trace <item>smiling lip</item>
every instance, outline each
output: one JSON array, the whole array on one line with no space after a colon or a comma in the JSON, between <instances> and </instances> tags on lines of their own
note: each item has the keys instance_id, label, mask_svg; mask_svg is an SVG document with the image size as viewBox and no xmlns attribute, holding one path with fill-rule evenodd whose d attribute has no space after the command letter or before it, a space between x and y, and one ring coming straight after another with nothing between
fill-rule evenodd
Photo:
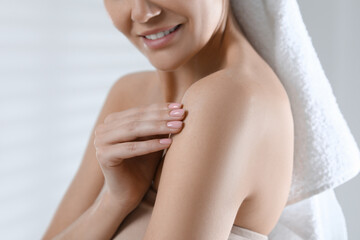
<instances>
[{"instance_id":1,"label":"smiling lip","mask_svg":"<svg viewBox=\"0 0 360 240\"><path fill-rule=\"evenodd\" d=\"M171 26L169 28L169 26L156 29L152 30L146 31L138 35L139 37L143 37L147 35L156 34L156 33L172 29L173 28L178 25L175 25Z\"/></svg>"},{"instance_id":2,"label":"smiling lip","mask_svg":"<svg viewBox=\"0 0 360 240\"><path fill-rule=\"evenodd\" d=\"M160 38L152 40L153 39L147 39L146 37L142 37L142 39L145 45L149 48L154 50L159 49L165 47L173 40L179 37L179 31L183 30L182 29L182 24L176 28L176 30Z\"/></svg>"}]
</instances>

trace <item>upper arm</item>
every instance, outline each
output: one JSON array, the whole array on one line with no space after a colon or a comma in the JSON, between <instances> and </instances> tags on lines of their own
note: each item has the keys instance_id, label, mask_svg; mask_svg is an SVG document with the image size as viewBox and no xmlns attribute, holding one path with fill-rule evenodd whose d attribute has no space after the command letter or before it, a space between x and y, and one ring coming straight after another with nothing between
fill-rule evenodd
<instances>
[{"instance_id":1,"label":"upper arm","mask_svg":"<svg viewBox=\"0 0 360 240\"><path fill-rule=\"evenodd\" d=\"M181 132L173 136L173 142L166 154L154 208L144 239L149 240L182 239L195 240L227 239L229 235L238 210L241 204L251 191L251 179L256 153L259 149L263 132L261 121L266 113L263 109L261 102L249 88L233 87L231 83L226 87L215 84L204 85L198 84L185 94L182 102L184 108L188 113L184 121L184 126Z\"/></svg>"},{"instance_id":2,"label":"upper arm","mask_svg":"<svg viewBox=\"0 0 360 240\"><path fill-rule=\"evenodd\" d=\"M113 112L125 110L127 105L124 96L128 79L132 75L125 75L113 84L108 94L93 128L84 154L80 165L71 183L62 199L44 236L44 238L49 238L57 234L62 231L72 223L92 205L102 188L104 183L104 177L97 160L94 144L95 130L98 125L104 122L105 117Z\"/></svg>"}]
</instances>

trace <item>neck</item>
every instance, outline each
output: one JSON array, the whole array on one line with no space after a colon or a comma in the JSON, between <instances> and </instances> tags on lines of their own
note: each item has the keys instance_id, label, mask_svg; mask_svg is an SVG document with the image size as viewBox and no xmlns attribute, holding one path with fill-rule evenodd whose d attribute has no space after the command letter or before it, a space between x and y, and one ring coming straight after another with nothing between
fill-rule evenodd
<instances>
[{"instance_id":1,"label":"neck","mask_svg":"<svg viewBox=\"0 0 360 240\"><path fill-rule=\"evenodd\" d=\"M245 37L241 29L238 25L235 18L232 13L231 9L228 5L227 10L224 14L226 16L221 22L214 34L204 48L185 64L179 68L173 71L165 71L157 70L157 76L160 83L162 94L166 102L181 102L182 97L187 89L194 83L200 79L215 72L226 68L235 63L240 63L245 59L246 47L250 46Z\"/></svg>"}]
</instances>

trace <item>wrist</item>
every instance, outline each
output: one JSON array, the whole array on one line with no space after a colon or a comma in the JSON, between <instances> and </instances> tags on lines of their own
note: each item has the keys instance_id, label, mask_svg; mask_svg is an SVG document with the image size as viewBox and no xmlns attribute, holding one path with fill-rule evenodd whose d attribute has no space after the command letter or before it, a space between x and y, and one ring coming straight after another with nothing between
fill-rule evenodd
<instances>
[{"instance_id":1,"label":"wrist","mask_svg":"<svg viewBox=\"0 0 360 240\"><path fill-rule=\"evenodd\" d=\"M128 197L123 197L116 195L115 195L110 192L106 190L105 190L102 195L101 200L106 206L110 206L108 207L113 210L127 213L127 214L134 210L138 204L137 202Z\"/></svg>"}]
</instances>

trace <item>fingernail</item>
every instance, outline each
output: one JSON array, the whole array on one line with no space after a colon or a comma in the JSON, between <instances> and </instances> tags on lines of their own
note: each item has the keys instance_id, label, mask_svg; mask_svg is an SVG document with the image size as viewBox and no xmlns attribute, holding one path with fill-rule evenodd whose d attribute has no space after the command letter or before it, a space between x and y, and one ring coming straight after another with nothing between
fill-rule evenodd
<instances>
[{"instance_id":1,"label":"fingernail","mask_svg":"<svg viewBox=\"0 0 360 240\"><path fill-rule=\"evenodd\" d=\"M167 126L173 128L180 128L182 125L182 121L171 121L167 123Z\"/></svg>"},{"instance_id":2,"label":"fingernail","mask_svg":"<svg viewBox=\"0 0 360 240\"><path fill-rule=\"evenodd\" d=\"M175 109L177 110L173 110L170 112L170 116L182 116L183 115L185 110L183 109Z\"/></svg>"},{"instance_id":3,"label":"fingernail","mask_svg":"<svg viewBox=\"0 0 360 240\"><path fill-rule=\"evenodd\" d=\"M179 103L172 103L168 105L168 108L173 109L177 109L181 107L181 104Z\"/></svg>"}]
</instances>

